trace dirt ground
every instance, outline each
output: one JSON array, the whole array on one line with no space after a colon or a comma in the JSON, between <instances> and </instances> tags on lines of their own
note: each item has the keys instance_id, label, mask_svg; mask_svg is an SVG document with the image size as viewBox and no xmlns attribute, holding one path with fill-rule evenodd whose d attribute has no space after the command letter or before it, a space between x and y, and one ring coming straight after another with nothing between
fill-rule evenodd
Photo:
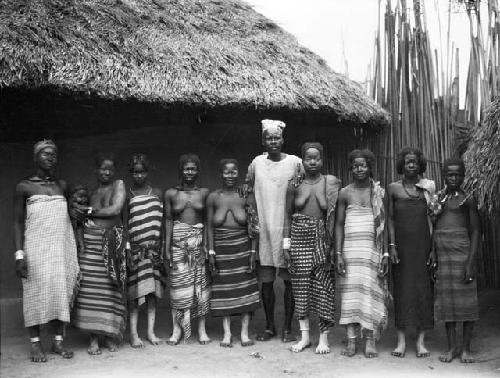
<instances>
[{"instance_id":1,"label":"dirt ground","mask_svg":"<svg viewBox=\"0 0 500 378\"><path fill-rule=\"evenodd\" d=\"M427 344L432 356L426 359L416 359L414 345L414 332L409 339L406 357L402 359L391 357L390 352L396 343L396 336L392 321L379 343L379 359L366 359L361 352L351 358L340 355L346 330L336 325L329 337L333 352L328 355L315 355L314 349L318 336L318 331L313 333L313 347L299 354L289 351L290 344L284 344L277 339L267 342L258 342L252 347L243 348L239 343L239 319L233 317L234 348L225 350L218 345L223 331L220 319L212 318L208 319L208 332L212 340L211 344L203 346L197 343L195 332L187 345L170 346L165 344L158 346L146 345L143 350L132 349L128 343L128 334L118 353L111 353L104 348L102 356L89 356L86 352L87 336L76 329L68 329L67 345L75 351L75 357L71 360L64 360L54 354L48 354L48 362L44 364L35 364L28 361L29 346L27 336L3 337L1 343L0 376L4 378L53 377L75 378L112 377L195 377L327 377L334 378L357 377L500 377L500 291L480 292L481 318L474 331L473 350L478 363L465 365L456 360L449 364L440 363L437 356L446 346L444 325L437 322L435 330L428 333ZM163 301L157 318L157 336L168 338L171 328L169 312ZM252 329L254 334L264 326L264 316L260 309L253 319ZM45 332L44 342L48 350L49 341ZM143 335L146 328L143 321L140 327ZM317 321L312 321L312 328L317 329ZM298 321L293 325L298 335ZM255 352L262 357L257 359Z\"/></svg>"}]
</instances>

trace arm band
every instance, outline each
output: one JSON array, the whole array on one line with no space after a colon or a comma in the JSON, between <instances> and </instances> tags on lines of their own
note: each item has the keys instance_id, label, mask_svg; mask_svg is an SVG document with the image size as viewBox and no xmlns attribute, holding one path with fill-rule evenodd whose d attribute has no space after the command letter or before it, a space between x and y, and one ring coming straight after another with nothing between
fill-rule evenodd
<instances>
[{"instance_id":1,"label":"arm band","mask_svg":"<svg viewBox=\"0 0 500 378\"><path fill-rule=\"evenodd\" d=\"M208 253L209 253L210 256L215 256L216 254L215 250L211 249L210 249Z\"/></svg>"},{"instance_id":2,"label":"arm band","mask_svg":"<svg viewBox=\"0 0 500 378\"><path fill-rule=\"evenodd\" d=\"M15 253L15 257L16 261L19 260L24 259L24 251L22 250L17 250Z\"/></svg>"},{"instance_id":3,"label":"arm band","mask_svg":"<svg viewBox=\"0 0 500 378\"><path fill-rule=\"evenodd\" d=\"M290 249L291 243L290 238L283 238L282 244L282 248L285 249Z\"/></svg>"}]
</instances>

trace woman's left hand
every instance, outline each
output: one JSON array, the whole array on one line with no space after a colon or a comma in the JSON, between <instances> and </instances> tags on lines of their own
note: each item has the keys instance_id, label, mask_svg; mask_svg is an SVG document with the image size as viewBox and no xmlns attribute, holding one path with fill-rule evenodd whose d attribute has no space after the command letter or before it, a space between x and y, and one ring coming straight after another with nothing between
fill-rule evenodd
<instances>
[{"instance_id":1,"label":"woman's left hand","mask_svg":"<svg viewBox=\"0 0 500 378\"><path fill-rule=\"evenodd\" d=\"M388 274L389 266L389 258L388 256L384 256L380 264L378 275L380 277L384 277Z\"/></svg>"},{"instance_id":2,"label":"woman's left hand","mask_svg":"<svg viewBox=\"0 0 500 378\"><path fill-rule=\"evenodd\" d=\"M255 252L251 252L249 259L249 267L246 272L247 273L252 273L255 271L256 261L256 254Z\"/></svg>"},{"instance_id":3,"label":"woman's left hand","mask_svg":"<svg viewBox=\"0 0 500 378\"><path fill-rule=\"evenodd\" d=\"M476 273L475 270L474 265L470 263L467 263L465 267L464 282L467 284L473 282L473 281L475 278Z\"/></svg>"}]
</instances>

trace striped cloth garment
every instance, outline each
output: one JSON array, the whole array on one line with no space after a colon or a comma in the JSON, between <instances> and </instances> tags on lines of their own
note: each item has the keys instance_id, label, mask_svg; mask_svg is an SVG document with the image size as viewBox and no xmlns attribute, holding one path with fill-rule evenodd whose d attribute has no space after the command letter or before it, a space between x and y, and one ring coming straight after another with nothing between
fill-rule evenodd
<instances>
[{"instance_id":1,"label":"striped cloth garment","mask_svg":"<svg viewBox=\"0 0 500 378\"><path fill-rule=\"evenodd\" d=\"M23 309L25 326L28 327L45 324L52 320L58 320L68 323L70 319L70 313L74 298L78 291L80 275L78 264L76 244L72 227L68 214L66 199L60 195L33 195L27 199L24 239L24 248L27 267L27 278L22 280L23 288Z\"/></svg>"},{"instance_id":2,"label":"striped cloth garment","mask_svg":"<svg viewBox=\"0 0 500 378\"><path fill-rule=\"evenodd\" d=\"M84 241L85 249L79 258L82 277L79 293L75 302L74 325L80 329L110 337L121 342L125 326L125 317L126 311L123 294L117 283L111 277L103 255L103 241L106 230L100 227L91 221L87 221L84 227Z\"/></svg>"},{"instance_id":3,"label":"striped cloth garment","mask_svg":"<svg viewBox=\"0 0 500 378\"><path fill-rule=\"evenodd\" d=\"M435 306L434 308L436 320L441 320L447 322L475 321L479 319L478 307L477 286L475 280L468 283L464 282L465 274L465 267L469 257L470 249L470 242L468 230L465 228L457 228L455 229L436 229L434 232L434 238L435 248L438 258L438 264L437 277L435 289L436 293Z\"/></svg>"},{"instance_id":4,"label":"striped cloth garment","mask_svg":"<svg viewBox=\"0 0 500 378\"><path fill-rule=\"evenodd\" d=\"M205 255L202 251L203 231L203 224L190 225L176 220L173 227L171 254L172 263L174 268L170 271L168 277L171 309L176 310L176 318L183 328L184 334L184 341L188 340L191 334L191 327L190 322L184 315L187 310L190 310L191 319L206 315L209 311L210 287L209 289L205 264Z\"/></svg>"},{"instance_id":5,"label":"striped cloth garment","mask_svg":"<svg viewBox=\"0 0 500 378\"><path fill-rule=\"evenodd\" d=\"M213 278L212 289L212 296L210 302L211 314L214 316L228 316L252 312L260 307L260 301L258 284L255 272L247 273L249 267L250 255L250 241L248 235L247 227L237 228L221 228L215 228L214 237L217 267L220 273Z\"/></svg>"},{"instance_id":6,"label":"striped cloth garment","mask_svg":"<svg viewBox=\"0 0 500 378\"><path fill-rule=\"evenodd\" d=\"M344 325L355 323L359 324L361 328L374 332L374 336L378 338L380 333L387 323L387 309L385 303L386 296L384 286L384 280L378 277L378 272L381 256L376 247L376 238L374 218L372 208L358 205L349 205L346 210L346 216L344 228L343 258L346 268L345 277L340 276L338 289L341 296L341 315L339 324Z\"/></svg>"},{"instance_id":7,"label":"striped cloth garment","mask_svg":"<svg viewBox=\"0 0 500 378\"><path fill-rule=\"evenodd\" d=\"M313 313L318 314L320 331L324 332L334 325L335 299L335 282L334 275L329 271L325 270L326 257L329 252L326 247L326 235L325 224L322 220L302 214L297 213L292 216L290 257L292 266L290 270L291 274L292 288L295 301L295 311L298 318L303 319Z\"/></svg>"},{"instance_id":8,"label":"striped cloth garment","mask_svg":"<svg viewBox=\"0 0 500 378\"><path fill-rule=\"evenodd\" d=\"M131 257L132 263L128 268L128 296L129 300L138 300L138 304L141 305L145 302L145 296L149 294L154 294L157 298L161 298L163 294L165 280L163 273L163 262L160 254L161 238L161 232L163 209L162 203L158 197L149 193L145 195L136 195L129 199L129 214L128 223L129 239L131 246Z\"/></svg>"}]
</instances>

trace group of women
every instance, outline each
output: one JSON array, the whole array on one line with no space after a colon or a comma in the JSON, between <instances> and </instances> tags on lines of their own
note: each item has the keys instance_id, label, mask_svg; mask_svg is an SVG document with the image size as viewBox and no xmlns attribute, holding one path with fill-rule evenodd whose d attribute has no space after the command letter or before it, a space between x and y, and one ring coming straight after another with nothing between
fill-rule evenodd
<instances>
[{"instance_id":1,"label":"group of women","mask_svg":"<svg viewBox=\"0 0 500 378\"><path fill-rule=\"evenodd\" d=\"M364 353L368 358L377 356L376 343L387 324L388 304L393 298L398 341L393 357L405 357L407 327L417 327L416 357L428 357L429 353L424 344L424 332L434 327L434 319L445 320L449 347L439 360L449 362L458 356L464 362L473 362L470 351L473 322L478 318L474 266L478 243L478 218L474 201L461 190L465 167L459 159L446 160L443 171L445 188L436 194L433 181L421 178L426 169L426 160L417 148L404 148L398 156L397 167L403 179L389 185L387 192L373 179L374 156L369 150L353 150L348 157L353 182L343 188L338 177L322 174L323 148L320 143L305 143L302 148L302 162L286 189L283 227L281 231L283 261L290 276L295 311L300 323L301 339L290 349L299 353L310 346L309 315L318 314L320 335L316 353L329 353L328 332L335 322L335 288L340 294L340 325L346 326L348 340L342 355L355 356L358 338L365 338ZM139 306L147 304L147 339L152 345L161 342L154 332L156 304L168 285L173 327L168 344L175 345L191 336L191 319L198 318L198 343L210 343L205 324L206 315L222 317L224 334L219 346L232 348L231 315L241 315L241 346L254 345L249 333L251 314L261 306L258 279L259 233L265 232L252 185L240 185L240 168L236 159L222 159L219 166L221 188L213 191L197 186L201 163L195 154L182 155L179 160L179 185L162 192L150 183L147 176L152 165L144 154L133 155L128 165L133 185L126 190L123 181L114 179L115 157L107 153L96 159L97 188L90 192L80 184L69 191L69 206L75 232L81 276L72 319L74 325L90 333L89 354L100 354L101 340L112 351L116 350L125 330L126 302L129 308L130 342L133 348L144 346L137 329ZM263 132L263 144L271 155L276 147L265 138L283 138L280 133ZM456 322L464 322L464 338L461 348L456 341ZM269 322L265 341L275 334ZM391 270L393 291L389 291L388 278Z\"/></svg>"}]
</instances>

